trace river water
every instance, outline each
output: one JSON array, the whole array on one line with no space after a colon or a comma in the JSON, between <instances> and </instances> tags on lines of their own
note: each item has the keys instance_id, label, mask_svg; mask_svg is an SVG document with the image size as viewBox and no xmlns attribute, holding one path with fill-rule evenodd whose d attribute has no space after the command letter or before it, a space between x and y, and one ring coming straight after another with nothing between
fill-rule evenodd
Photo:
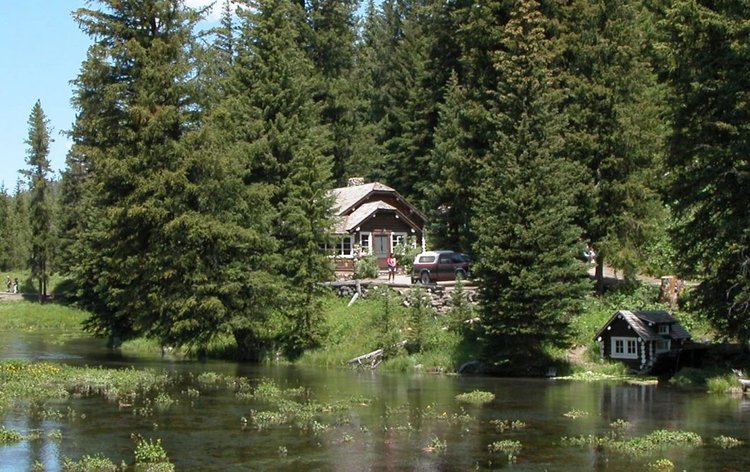
<instances>
[{"instance_id":1,"label":"river water","mask_svg":"<svg viewBox=\"0 0 750 472\"><path fill-rule=\"evenodd\" d=\"M48 471L62 470L63 459L102 454L116 463L134 464L132 433L160 441L177 470L200 471L292 470L297 471L420 471L503 470L526 471L602 471L647 470L657 459L669 459L679 471L750 471L750 399L683 391L668 386L591 383L549 379L519 379L387 373L341 369L302 368L293 366L263 367L223 362L199 362L164 359L127 358L107 351L99 340L84 338L49 344L44 335L0 335L0 359L28 358L76 365L165 370L175 379L168 392L178 403L145 414L99 397L74 398L47 407L73 412L63 418L43 418L11 409L2 419L2 426L23 432L59 430L62 436L54 439L42 433L38 438L0 447L0 471L28 471L38 461ZM304 387L306 399L324 405L347 404L346 408L324 408L305 426L289 423L258 428L250 418L270 407L262 402L238 398L231 388L202 389L199 396L187 394L201 372L213 372L259 382L262 378L286 389ZM627 420L626 437L639 437L660 429L690 431L701 436L704 445L693 447L670 447L638 455L589 446L567 446L561 438L609 434L615 420ZM457 402L456 395L477 390L492 392L496 397L491 403L479 406ZM488 445L501 440L519 441L521 448L510 461L506 453L489 451ZM736 447L722 448L713 441L718 436L730 436L744 442ZM500 420L521 421L526 427L501 431L496 425Z\"/></svg>"}]
</instances>

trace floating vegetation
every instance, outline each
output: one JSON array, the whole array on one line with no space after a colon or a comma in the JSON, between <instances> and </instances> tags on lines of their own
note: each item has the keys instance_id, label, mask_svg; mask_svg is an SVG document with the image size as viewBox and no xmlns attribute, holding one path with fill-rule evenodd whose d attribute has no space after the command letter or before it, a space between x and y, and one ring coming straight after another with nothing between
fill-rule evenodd
<instances>
[{"instance_id":1,"label":"floating vegetation","mask_svg":"<svg viewBox=\"0 0 750 472\"><path fill-rule=\"evenodd\" d=\"M20 433L16 431L11 429L7 429L4 427L0 427L0 444L10 444L18 442L24 440L24 436Z\"/></svg>"},{"instance_id":2,"label":"floating vegetation","mask_svg":"<svg viewBox=\"0 0 750 472\"><path fill-rule=\"evenodd\" d=\"M561 445L574 447L587 446L592 446L630 455L641 455L650 453L656 450L671 447L695 447L703 444L702 438L695 433L682 431L656 430L644 436L627 439L618 437L614 432L603 436L588 435L571 438L563 437L561 441Z\"/></svg>"},{"instance_id":3,"label":"floating vegetation","mask_svg":"<svg viewBox=\"0 0 750 472\"><path fill-rule=\"evenodd\" d=\"M503 440L499 441L496 441L488 445L489 452L494 454L501 453L505 454L507 456L508 462L515 463L517 459L517 456L522 448L522 445L520 441L512 440Z\"/></svg>"},{"instance_id":4,"label":"floating vegetation","mask_svg":"<svg viewBox=\"0 0 750 472\"><path fill-rule=\"evenodd\" d=\"M165 392L159 392L159 393L154 400L154 404L157 408L164 409L168 408L177 402Z\"/></svg>"},{"instance_id":5,"label":"floating vegetation","mask_svg":"<svg viewBox=\"0 0 750 472\"><path fill-rule=\"evenodd\" d=\"M434 434L428 444L422 449L426 452L443 453L447 448L447 441L441 440L436 436Z\"/></svg>"},{"instance_id":6,"label":"floating vegetation","mask_svg":"<svg viewBox=\"0 0 750 472\"><path fill-rule=\"evenodd\" d=\"M740 440L733 437L726 436L722 436L714 437L713 439L713 443L721 448L726 449L735 447L740 446L744 444L744 442Z\"/></svg>"},{"instance_id":7,"label":"floating vegetation","mask_svg":"<svg viewBox=\"0 0 750 472\"><path fill-rule=\"evenodd\" d=\"M130 436L136 441L135 456L136 470L142 470L152 472L167 472L174 471L174 466L170 461L166 452L162 445L160 439L153 440L153 439L146 440L136 433Z\"/></svg>"},{"instance_id":8,"label":"floating vegetation","mask_svg":"<svg viewBox=\"0 0 750 472\"><path fill-rule=\"evenodd\" d=\"M663 458L649 463L647 466L649 471L668 472L674 471L675 466L669 459Z\"/></svg>"},{"instance_id":9,"label":"floating vegetation","mask_svg":"<svg viewBox=\"0 0 750 472\"><path fill-rule=\"evenodd\" d=\"M611 429L616 430L624 430L629 428L631 423L627 421L622 419L616 419L616 420L610 423L609 425Z\"/></svg>"},{"instance_id":10,"label":"floating vegetation","mask_svg":"<svg viewBox=\"0 0 750 472\"><path fill-rule=\"evenodd\" d=\"M509 430L520 430L526 428L526 424L522 421L518 420L491 420L490 423L495 426L495 427L498 432L503 432Z\"/></svg>"},{"instance_id":11,"label":"floating vegetation","mask_svg":"<svg viewBox=\"0 0 750 472\"><path fill-rule=\"evenodd\" d=\"M455 396L456 401L480 405L492 402L495 398L494 394L490 392L475 390L475 391L459 394Z\"/></svg>"},{"instance_id":12,"label":"floating vegetation","mask_svg":"<svg viewBox=\"0 0 750 472\"><path fill-rule=\"evenodd\" d=\"M97 454L93 456L85 455L77 461L66 457L63 461L62 470L64 472L116 472L120 469L109 459L100 454Z\"/></svg>"},{"instance_id":13,"label":"floating vegetation","mask_svg":"<svg viewBox=\"0 0 750 472\"><path fill-rule=\"evenodd\" d=\"M573 409L564 414L563 416L573 419L578 419L580 418L589 416L589 412L581 410L575 409Z\"/></svg>"},{"instance_id":14,"label":"floating vegetation","mask_svg":"<svg viewBox=\"0 0 750 472\"><path fill-rule=\"evenodd\" d=\"M284 446L279 446L277 451L278 455L282 457L286 457L288 453L288 449Z\"/></svg>"},{"instance_id":15,"label":"floating vegetation","mask_svg":"<svg viewBox=\"0 0 750 472\"><path fill-rule=\"evenodd\" d=\"M229 383L234 381L234 379L214 372L203 372L196 377L197 382L205 387L211 386L216 387L229 384Z\"/></svg>"},{"instance_id":16,"label":"floating vegetation","mask_svg":"<svg viewBox=\"0 0 750 472\"><path fill-rule=\"evenodd\" d=\"M428 420L435 420L444 421L450 424L459 424L473 421L475 418L467 413L463 408L460 408L459 412L450 413L437 407L437 404L429 404L423 409L419 411L423 419Z\"/></svg>"}]
</instances>

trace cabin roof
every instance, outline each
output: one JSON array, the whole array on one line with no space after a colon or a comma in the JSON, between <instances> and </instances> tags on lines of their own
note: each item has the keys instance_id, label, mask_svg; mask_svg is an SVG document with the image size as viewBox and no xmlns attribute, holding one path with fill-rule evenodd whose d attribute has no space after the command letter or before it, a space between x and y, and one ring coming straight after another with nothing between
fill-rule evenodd
<instances>
[{"instance_id":1,"label":"cabin roof","mask_svg":"<svg viewBox=\"0 0 750 472\"><path fill-rule=\"evenodd\" d=\"M419 224L423 224L426 218L418 209L409 203L393 188L378 182L331 189L331 195L335 198L334 210L337 217L334 232L338 234L349 232L358 226L370 216L379 211L392 211L401 218L411 227L421 231ZM363 203L372 193L393 194L398 202L403 202L403 208L398 208L381 200L374 200ZM418 216L417 221L421 220L418 225L414 220L414 215ZM407 215L402 210L406 210Z\"/></svg>"},{"instance_id":2,"label":"cabin roof","mask_svg":"<svg viewBox=\"0 0 750 472\"><path fill-rule=\"evenodd\" d=\"M397 193L394 189L378 182L374 182L366 184L346 187L336 188L331 191L336 201L336 215L342 215L371 193L376 191Z\"/></svg>"},{"instance_id":3,"label":"cabin roof","mask_svg":"<svg viewBox=\"0 0 750 472\"><path fill-rule=\"evenodd\" d=\"M689 339L691 336L687 330L669 313L663 310L649 311L618 310L608 321L595 335L593 339L598 339L605 331L607 327L620 317L627 322L639 337L647 341L655 341L664 339L665 335L658 334L658 325L669 324L670 327L668 336L672 339Z\"/></svg>"}]
</instances>

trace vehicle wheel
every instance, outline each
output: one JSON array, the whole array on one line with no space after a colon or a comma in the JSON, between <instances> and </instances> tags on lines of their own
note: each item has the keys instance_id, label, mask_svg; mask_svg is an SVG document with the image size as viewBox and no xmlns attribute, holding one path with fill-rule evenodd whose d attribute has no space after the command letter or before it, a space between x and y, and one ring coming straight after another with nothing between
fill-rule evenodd
<instances>
[{"instance_id":1,"label":"vehicle wheel","mask_svg":"<svg viewBox=\"0 0 750 472\"><path fill-rule=\"evenodd\" d=\"M425 285L429 284L430 282L430 276L428 272L422 272L420 278L420 282Z\"/></svg>"},{"instance_id":2,"label":"vehicle wheel","mask_svg":"<svg viewBox=\"0 0 750 472\"><path fill-rule=\"evenodd\" d=\"M462 281L466 279L466 275L464 271L462 270L458 270L455 274L455 280L460 281Z\"/></svg>"}]
</instances>

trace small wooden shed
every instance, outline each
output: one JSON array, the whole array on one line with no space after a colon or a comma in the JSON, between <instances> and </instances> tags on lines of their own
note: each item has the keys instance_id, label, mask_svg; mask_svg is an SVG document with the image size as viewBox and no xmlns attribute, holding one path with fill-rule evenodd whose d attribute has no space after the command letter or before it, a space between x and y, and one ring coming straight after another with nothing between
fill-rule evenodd
<instances>
[{"instance_id":1,"label":"small wooden shed","mask_svg":"<svg viewBox=\"0 0 750 472\"><path fill-rule=\"evenodd\" d=\"M620 310L615 313L603 327L599 330L594 338L599 344L601 357L621 361L635 370L642 372L650 372L661 358L668 357L675 357L681 350L683 346L691 337L688 331L669 313L663 310L649 311L642 311Z\"/></svg>"}]
</instances>

